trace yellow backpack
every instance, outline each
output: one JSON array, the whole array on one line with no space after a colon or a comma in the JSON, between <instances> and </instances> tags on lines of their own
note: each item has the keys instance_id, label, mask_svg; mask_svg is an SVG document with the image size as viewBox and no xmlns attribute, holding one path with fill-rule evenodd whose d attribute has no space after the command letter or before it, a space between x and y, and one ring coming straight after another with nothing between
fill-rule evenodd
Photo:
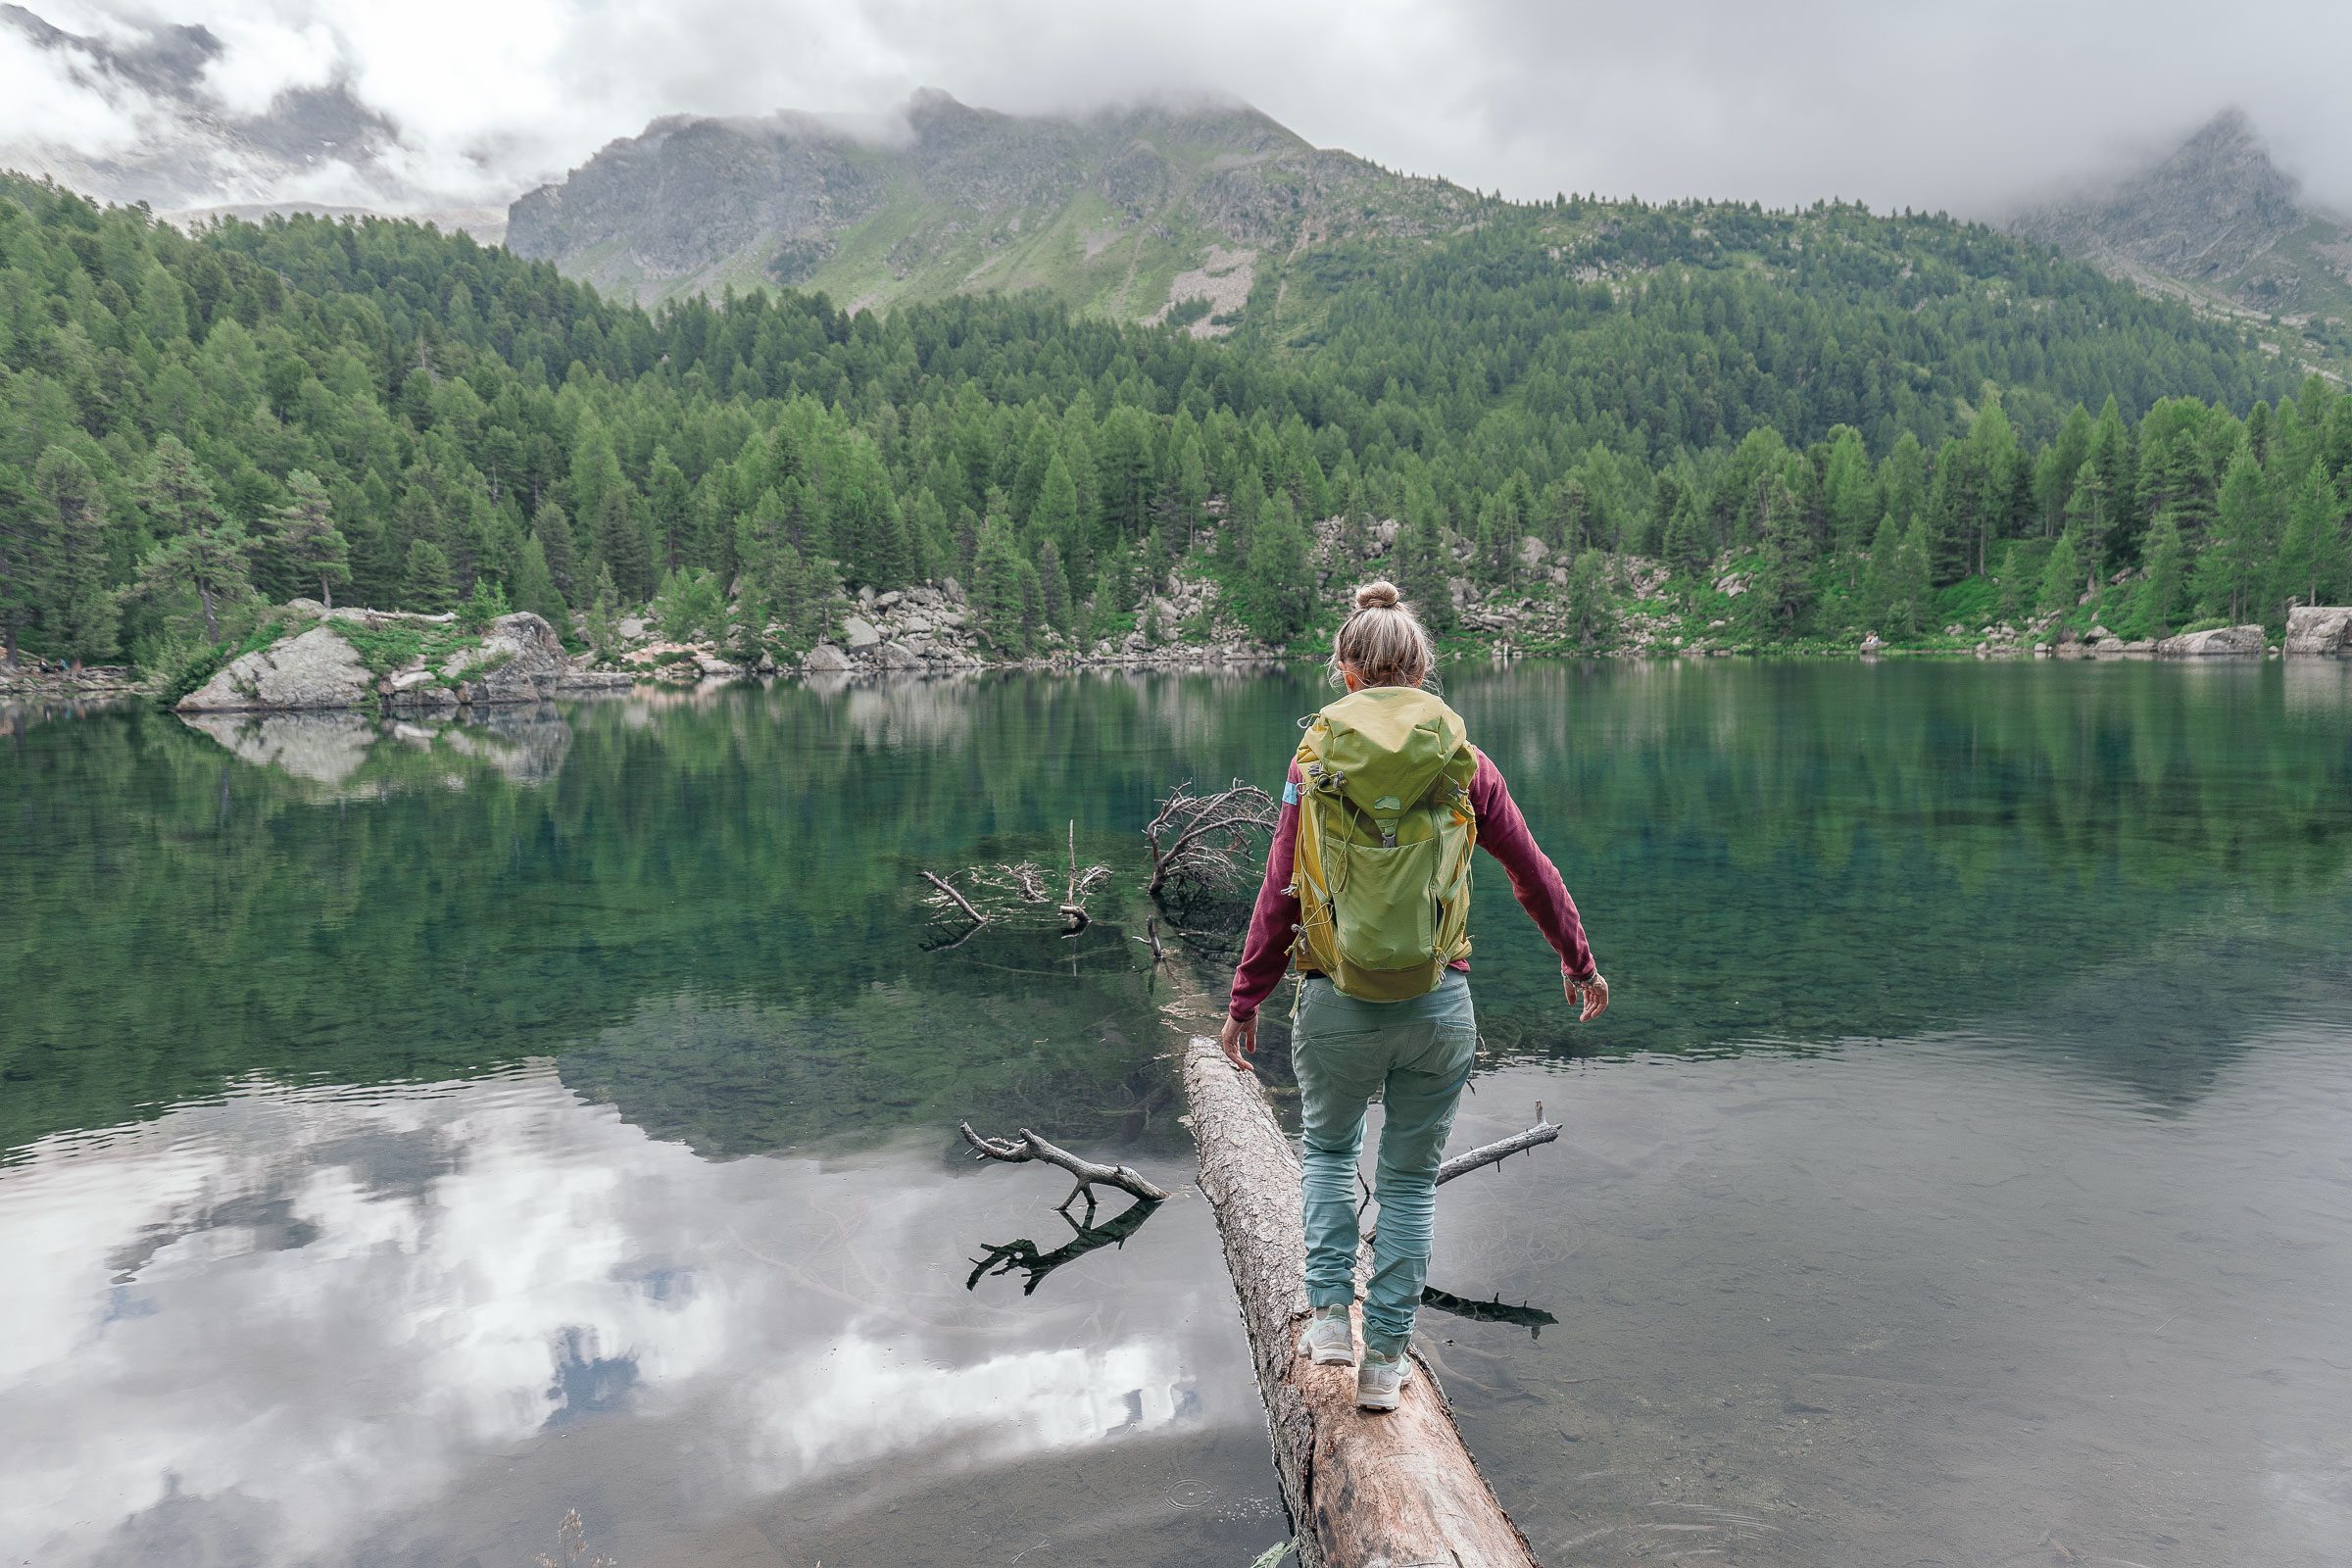
<instances>
[{"instance_id":1,"label":"yellow backpack","mask_svg":"<svg viewBox=\"0 0 2352 1568\"><path fill-rule=\"evenodd\" d=\"M1302 911L1293 954L1298 968L1320 972L1343 994L1387 1003L1423 995L1438 987L1448 965L1472 951L1467 930L1476 826L1468 793L1477 763L1460 717L1438 698L1415 687L1367 687L1327 706L1310 721L1296 757L1301 780L1293 889Z\"/></svg>"}]
</instances>

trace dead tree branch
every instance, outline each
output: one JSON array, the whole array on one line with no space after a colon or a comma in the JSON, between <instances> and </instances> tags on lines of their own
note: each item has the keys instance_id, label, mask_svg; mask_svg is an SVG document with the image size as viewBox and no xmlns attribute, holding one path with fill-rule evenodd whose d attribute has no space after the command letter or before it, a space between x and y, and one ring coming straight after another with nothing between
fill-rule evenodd
<instances>
[{"instance_id":1,"label":"dead tree branch","mask_svg":"<svg viewBox=\"0 0 2352 1568\"><path fill-rule=\"evenodd\" d=\"M1055 1165L1077 1178L1077 1185L1057 1208L1066 1217L1070 1204L1084 1196L1090 1222L1096 1205L1092 1187L1098 1184L1115 1187L1134 1197L1155 1202L1165 1200L1169 1194L1130 1167L1090 1161L1057 1147L1025 1127L1012 1139L993 1138L978 1134L967 1121L960 1124L960 1134L981 1158L1012 1163L1038 1161Z\"/></svg>"},{"instance_id":2,"label":"dead tree branch","mask_svg":"<svg viewBox=\"0 0 2352 1568\"><path fill-rule=\"evenodd\" d=\"M1151 849L1152 867L1147 893L1157 898L1171 882L1189 883L1201 889L1223 891L1245 885L1256 866L1259 835L1272 835L1280 808L1265 791L1237 779L1227 789L1205 796L1194 794L1189 780L1173 789L1143 830Z\"/></svg>"},{"instance_id":3,"label":"dead tree branch","mask_svg":"<svg viewBox=\"0 0 2352 1568\"><path fill-rule=\"evenodd\" d=\"M1471 1150L1447 1159L1441 1164L1436 1180L1441 1185L1477 1168L1499 1163L1511 1155L1555 1140L1560 1134L1560 1126L1544 1121L1542 1103L1538 1102L1536 1124L1521 1132Z\"/></svg>"},{"instance_id":4,"label":"dead tree branch","mask_svg":"<svg viewBox=\"0 0 2352 1568\"><path fill-rule=\"evenodd\" d=\"M1094 891L1112 877L1110 867L1099 863L1080 867L1075 858L1075 820L1068 828L1064 896L1057 902L1051 891L1050 873L1035 861L999 862L989 867L971 866L956 874L963 889L928 870L919 873L937 892L927 901L943 909L951 905L974 922L974 927L1004 919L1026 907L1053 908L1062 920L1064 936L1073 936L1085 930L1092 920L1086 903Z\"/></svg>"},{"instance_id":5,"label":"dead tree branch","mask_svg":"<svg viewBox=\"0 0 2352 1568\"><path fill-rule=\"evenodd\" d=\"M985 924L988 917L980 912L965 897L948 882L929 870L922 870L919 874L950 900L977 924Z\"/></svg>"}]
</instances>

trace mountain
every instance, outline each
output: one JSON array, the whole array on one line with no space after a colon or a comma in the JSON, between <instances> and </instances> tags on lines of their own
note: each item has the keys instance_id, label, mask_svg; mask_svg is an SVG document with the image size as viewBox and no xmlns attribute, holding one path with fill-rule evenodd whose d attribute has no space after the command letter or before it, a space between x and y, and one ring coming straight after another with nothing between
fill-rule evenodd
<instances>
[{"instance_id":1,"label":"mountain","mask_svg":"<svg viewBox=\"0 0 2352 1568\"><path fill-rule=\"evenodd\" d=\"M0 3L0 48L28 47L43 66L85 91L121 118L127 145L120 151L94 152L86 145L37 139L0 146L0 165L54 178L70 188L122 204L143 203L181 225L223 217L302 212L324 216L382 216L388 209L497 243L506 218L502 209L443 206L426 211L394 168L398 146L394 125L339 82L279 92L262 114L240 114L226 107L207 84L207 74L225 53L220 38L204 25L125 24L119 38L67 31L20 5ZM372 203L350 204L354 194L375 196Z\"/></svg>"},{"instance_id":2,"label":"mountain","mask_svg":"<svg viewBox=\"0 0 2352 1568\"><path fill-rule=\"evenodd\" d=\"M2025 213L2009 224L2021 236L2046 242L2149 288L2181 293L2233 310L2279 316L2324 328L2352 320L2352 220L2306 204L2294 179L2277 167L2260 135L2242 113L2230 108L2214 118L2167 158L2111 184Z\"/></svg>"},{"instance_id":3,"label":"mountain","mask_svg":"<svg viewBox=\"0 0 2352 1568\"><path fill-rule=\"evenodd\" d=\"M227 111L205 89L205 72L224 51L220 38L203 25L159 25L129 43L71 33L17 4L0 5L0 29L12 30L76 83L101 95L138 127L136 146L118 154L96 154L59 143L37 143L6 149L6 162L106 199L168 209L272 196L332 163L365 171L391 140L391 125L339 85L282 92L265 114L242 116Z\"/></svg>"},{"instance_id":4,"label":"mountain","mask_svg":"<svg viewBox=\"0 0 2352 1568\"><path fill-rule=\"evenodd\" d=\"M526 193L511 207L508 244L521 256L554 260L566 273L645 301L765 283L814 288L860 308L984 290L1043 289L1091 314L1155 321L1177 307L1200 336L1221 332L1275 264L1298 252L1353 236L1432 236L1462 228L1480 199L1446 181L1396 175L1348 153L1318 149L1257 111L1237 105L1160 102L1074 117L1020 117L973 108L928 88L906 103L885 134L827 118L786 112L754 121L673 117L608 146L564 180Z\"/></svg>"}]
</instances>

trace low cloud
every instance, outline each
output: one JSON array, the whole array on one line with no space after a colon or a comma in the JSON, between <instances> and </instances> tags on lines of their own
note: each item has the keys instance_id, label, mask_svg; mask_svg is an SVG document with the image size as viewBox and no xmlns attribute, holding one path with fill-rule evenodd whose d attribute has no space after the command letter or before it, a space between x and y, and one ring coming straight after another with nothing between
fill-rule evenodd
<instances>
[{"instance_id":1,"label":"low cloud","mask_svg":"<svg viewBox=\"0 0 2352 1568\"><path fill-rule=\"evenodd\" d=\"M1068 112L1156 93L1219 93L1251 102L1319 145L1347 147L1389 166L1529 198L1565 190L1751 198L1782 206L1838 194L1875 204L1989 213L2170 145L2226 104L2241 105L2318 198L2352 208L2352 102L2339 77L2352 49L2352 7L2298 0L2238 27L2184 0L2101 1L2063 8L2002 0L1960 10L1886 6L1879 0L1692 0L1666 13L1633 0L1469 0L1442 7L1396 0L1197 0L1187 7L1104 7L1076 0L1007 0L982 8L937 0L127 0L36 6L47 22L93 44L42 47L24 26L0 25L0 149L121 159L197 105L232 124L283 110L287 92L339 90L389 128L364 158L250 176L302 184L313 198L425 203L500 201L561 172L662 114L758 115L781 108L877 116L928 83L980 106ZM158 83L189 64L204 32L184 100Z\"/></svg>"}]
</instances>

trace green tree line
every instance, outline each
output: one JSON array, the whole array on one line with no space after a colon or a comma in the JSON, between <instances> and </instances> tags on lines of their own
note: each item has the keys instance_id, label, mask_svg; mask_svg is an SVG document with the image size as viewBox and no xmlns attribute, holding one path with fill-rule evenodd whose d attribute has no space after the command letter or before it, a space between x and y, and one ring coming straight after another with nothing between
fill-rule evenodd
<instances>
[{"instance_id":1,"label":"green tree line","mask_svg":"<svg viewBox=\"0 0 2352 1568\"><path fill-rule=\"evenodd\" d=\"M1980 582L1985 612L2037 610L2077 570L2094 596L2127 572L2147 625L2279 613L2287 598L2343 593L2352 406L2247 336L1973 224L1833 206L1778 215L1740 205L1498 204L1477 231L1410 253L1348 248L1308 256L1225 342L1077 317L1039 300L982 297L851 316L818 295L758 291L645 313L509 255L413 222L275 219L186 233L12 175L0 185L0 638L41 656L181 666L231 646L264 601L301 595L392 608L447 610L488 591L564 624L661 599L676 618L800 645L825 632L844 590L956 577L993 648L1009 655L1123 634L1178 568L1208 574L1256 636L1295 641L1327 604L1315 567L1380 566L1446 623L1458 595L1553 591L1526 563L1525 539L1541 540L1581 603L1599 605L1616 556L1664 557L1691 593L1723 564L1754 574L1740 611L1759 643L1880 624L1893 638L1933 621L1955 584Z\"/></svg>"}]
</instances>

